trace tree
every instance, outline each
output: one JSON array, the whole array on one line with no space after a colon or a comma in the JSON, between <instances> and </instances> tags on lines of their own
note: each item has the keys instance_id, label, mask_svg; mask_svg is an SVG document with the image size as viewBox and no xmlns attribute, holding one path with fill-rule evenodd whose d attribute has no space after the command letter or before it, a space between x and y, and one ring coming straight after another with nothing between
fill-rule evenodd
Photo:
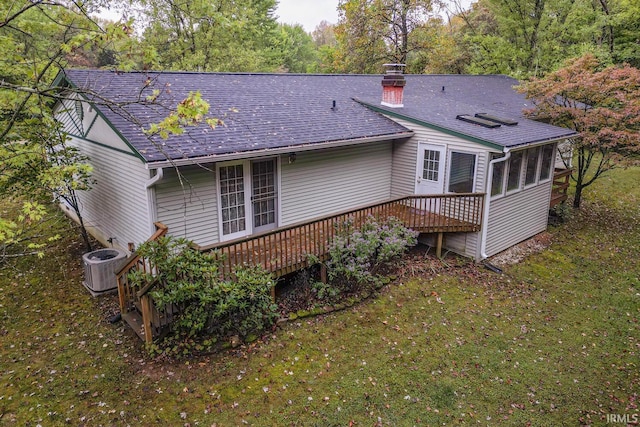
<instances>
[{"instance_id":1,"label":"tree","mask_svg":"<svg viewBox=\"0 0 640 427\"><path fill-rule=\"evenodd\" d=\"M418 30L427 19L432 10L432 4L430 0L341 0L338 7L340 18L335 30L338 46L335 59L337 64L336 69L346 72L359 73L367 73L378 72L381 64L386 62L406 64L409 53L419 48L414 42L413 32Z\"/></svg>"},{"instance_id":2,"label":"tree","mask_svg":"<svg viewBox=\"0 0 640 427\"><path fill-rule=\"evenodd\" d=\"M317 61L317 50L312 38L303 28L300 24L293 25L285 24L279 24L277 32L272 43L271 49L273 57L272 63L279 64L279 71L295 73L305 73L314 68Z\"/></svg>"},{"instance_id":3,"label":"tree","mask_svg":"<svg viewBox=\"0 0 640 427\"><path fill-rule=\"evenodd\" d=\"M570 141L577 163L571 177L577 183L573 207L580 208L583 191L605 173L611 169L640 163L640 70L627 65L605 67L602 61L592 55L586 55L576 60L568 61L565 67L540 79L534 79L522 85L521 90L535 102L535 108L526 112L530 117L573 129L580 134Z\"/></svg>"},{"instance_id":4,"label":"tree","mask_svg":"<svg viewBox=\"0 0 640 427\"><path fill-rule=\"evenodd\" d=\"M22 201L22 211L14 220L0 217L0 245L5 249L18 243L28 242L28 248L40 250L43 241L34 240L43 236L34 236L26 225L31 221L44 221L45 210L42 205L44 189L54 182L54 162L64 160L64 149L58 152L57 160L47 157L47 145L52 141L50 132L55 128L50 121L54 96L50 84L54 77L65 64L68 56L99 40L102 45L107 45L120 29L106 30L89 17L94 5L90 2L82 5L70 2L33 0L18 2L4 2L0 4L0 36L2 40L0 50L3 60L0 64L0 191L4 198L17 197ZM58 163L57 168L59 178L67 172ZM81 169L82 165L78 162L75 166Z\"/></svg>"},{"instance_id":5,"label":"tree","mask_svg":"<svg viewBox=\"0 0 640 427\"><path fill-rule=\"evenodd\" d=\"M154 47L159 56L159 67L163 69L205 71L273 71L281 64L273 63L269 43L276 38L277 24L274 15L277 0L224 0L213 2L206 0L136 0L141 17L140 21L146 25L143 34L143 43Z\"/></svg>"},{"instance_id":6,"label":"tree","mask_svg":"<svg viewBox=\"0 0 640 427\"><path fill-rule=\"evenodd\" d=\"M28 248L41 248L41 243L35 242L28 226L29 221L44 221L44 201L50 201L53 194L75 210L82 222L75 191L89 189L91 171L86 158L68 145L66 136L53 120L53 107L66 97L76 100L82 91L71 89L63 92L50 86L55 76L71 61L92 61L100 56L101 52L108 52L109 62L126 69L153 58L153 51L148 55L140 49L144 47L132 40L131 22L107 23L94 20L91 16L100 2L78 2L31 0L0 3L0 53L4 57L0 64L0 193L4 199L13 198L22 201L21 213L12 219L0 215L0 250L5 251L9 246L28 241ZM122 105L110 100L96 98L95 102L126 114ZM88 249L90 244L85 229L80 228ZM131 102L152 103L150 99L138 99ZM171 117L171 108L166 112Z\"/></svg>"},{"instance_id":7,"label":"tree","mask_svg":"<svg viewBox=\"0 0 640 427\"><path fill-rule=\"evenodd\" d=\"M598 52L617 63L630 62L635 65L639 62L640 50L637 43L638 23L640 12L635 0L511 0L477 0L468 11L458 10L455 16L464 20L465 24L461 31L464 36L464 46L470 53L472 57L468 71L475 73L496 73L507 74L517 77L542 76L561 67L566 58L578 57L588 52Z\"/></svg>"}]
</instances>

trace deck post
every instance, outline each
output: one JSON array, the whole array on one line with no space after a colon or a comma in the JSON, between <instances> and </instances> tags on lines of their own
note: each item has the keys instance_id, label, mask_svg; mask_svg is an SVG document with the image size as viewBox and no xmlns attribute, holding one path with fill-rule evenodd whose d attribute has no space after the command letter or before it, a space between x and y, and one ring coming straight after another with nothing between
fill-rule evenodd
<instances>
[{"instance_id":1,"label":"deck post","mask_svg":"<svg viewBox=\"0 0 640 427\"><path fill-rule=\"evenodd\" d=\"M320 280L323 284L327 284L327 268L325 264L321 262L320 267Z\"/></svg>"},{"instance_id":2,"label":"deck post","mask_svg":"<svg viewBox=\"0 0 640 427\"><path fill-rule=\"evenodd\" d=\"M437 257L440 258L442 257L442 250L444 234L443 232L438 232L437 234L436 253Z\"/></svg>"},{"instance_id":3,"label":"deck post","mask_svg":"<svg viewBox=\"0 0 640 427\"><path fill-rule=\"evenodd\" d=\"M151 302L150 297L147 293L141 297L141 304L142 318L144 329L144 336L145 342L149 344L153 342L153 334L151 328Z\"/></svg>"}]
</instances>

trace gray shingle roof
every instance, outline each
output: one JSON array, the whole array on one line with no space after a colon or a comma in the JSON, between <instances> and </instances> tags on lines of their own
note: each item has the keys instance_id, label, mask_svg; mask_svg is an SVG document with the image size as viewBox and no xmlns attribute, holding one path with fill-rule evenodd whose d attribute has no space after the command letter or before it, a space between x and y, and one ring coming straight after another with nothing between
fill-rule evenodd
<instances>
[{"instance_id":1,"label":"gray shingle roof","mask_svg":"<svg viewBox=\"0 0 640 427\"><path fill-rule=\"evenodd\" d=\"M177 72L155 73L119 73L99 70L66 70L66 79L79 88L92 91L95 95L86 95L130 144L149 162L211 156L339 141L347 142L379 137L400 138L410 134L407 129L381 114L381 75L324 75L193 73ZM522 96L511 89L518 81L502 76L434 75L408 75L403 108L389 110L394 114L491 144L508 147L573 135L572 131L522 118L522 109L531 105ZM141 130L162 120L168 113L162 105L143 105L135 101L145 99L154 89L162 89L161 102L172 107L191 91L199 90L211 106L210 115L224 119L224 125L213 129L204 124L190 128L184 134L164 140L158 137L151 139ZM519 120L519 125L489 129L455 119L458 114L473 114L479 112L489 113ZM100 98L122 103L117 109L101 105Z\"/></svg>"}]
</instances>

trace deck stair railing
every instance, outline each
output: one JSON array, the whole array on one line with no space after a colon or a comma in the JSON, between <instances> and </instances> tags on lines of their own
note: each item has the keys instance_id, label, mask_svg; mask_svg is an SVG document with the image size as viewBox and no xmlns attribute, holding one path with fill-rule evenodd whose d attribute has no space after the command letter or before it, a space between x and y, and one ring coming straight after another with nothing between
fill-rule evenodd
<instances>
[{"instance_id":1,"label":"deck stair railing","mask_svg":"<svg viewBox=\"0 0 640 427\"><path fill-rule=\"evenodd\" d=\"M555 169L553 177L552 192L550 202L550 209L557 205L567 200L568 196L568 189L571 183L569 182L573 169L569 168L570 169Z\"/></svg>"},{"instance_id":2,"label":"deck stair railing","mask_svg":"<svg viewBox=\"0 0 640 427\"><path fill-rule=\"evenodd\" d=\"M163 307L159 308L154 304L153 299L149 293L159 282L155 281L138 290L131 282L129 274L136 271L155 274L155 266L134 252L123 266L116 274L118 289L120 310L122 318L128 323L140 338L149 343L154 339L167 332L176 311L175 307ZM147 241L154 241L165 235L168 231L168 227L161 223L155 223L156 231Z\"/></svg>"},{"instance_id":3,"label":"deck stair railing","mask_svg":"<svg viewBox=\"0 0 640 427\"><path fill-rule=\"evenodd\" d=\"M223 274L232 274L235 265L261 265L277 277L305 268L311 264L313 259L326 260L330 243L335 235L345 227L358 228L371 216L380 219L396 217L407 227L423 233L438 233L440 245L442 233L459 232L478 232L481 227L485 194L480 193L439 195L416 195L403 197L279 228L263 233L236 240L196 248L203 251L215 251L221 258ZM160 285L156 280L139 290L134 287L129 278L130 273L136 271L154 274L156 269L149 261L134 253L117 275L121 314L123 318L143 340L149 343L166 333L179 308L175 307L157 307L149 291ZM148 240L156 240L167 233L167 226L156 222L157 232Z\"/></svg>"}]
</instances>

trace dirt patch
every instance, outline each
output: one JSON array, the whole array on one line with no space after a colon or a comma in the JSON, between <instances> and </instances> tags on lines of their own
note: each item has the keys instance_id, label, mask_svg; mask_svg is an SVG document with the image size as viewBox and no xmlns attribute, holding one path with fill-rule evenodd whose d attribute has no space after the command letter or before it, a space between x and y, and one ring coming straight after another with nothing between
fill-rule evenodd
<instances>
[{"instance_id":1,"label":"dirt patch","mask_svg":"<svg viewBox=\"0 0 640 427\"><path fill-rule=\"evenodd\" d=\"M543 251L551 245L552 241L551 233L543 232L508 249L494 256L489 258L489 260L492 264L500 266L516 264L532 254L539 253Z\"/></svg>"}]
</instances>

